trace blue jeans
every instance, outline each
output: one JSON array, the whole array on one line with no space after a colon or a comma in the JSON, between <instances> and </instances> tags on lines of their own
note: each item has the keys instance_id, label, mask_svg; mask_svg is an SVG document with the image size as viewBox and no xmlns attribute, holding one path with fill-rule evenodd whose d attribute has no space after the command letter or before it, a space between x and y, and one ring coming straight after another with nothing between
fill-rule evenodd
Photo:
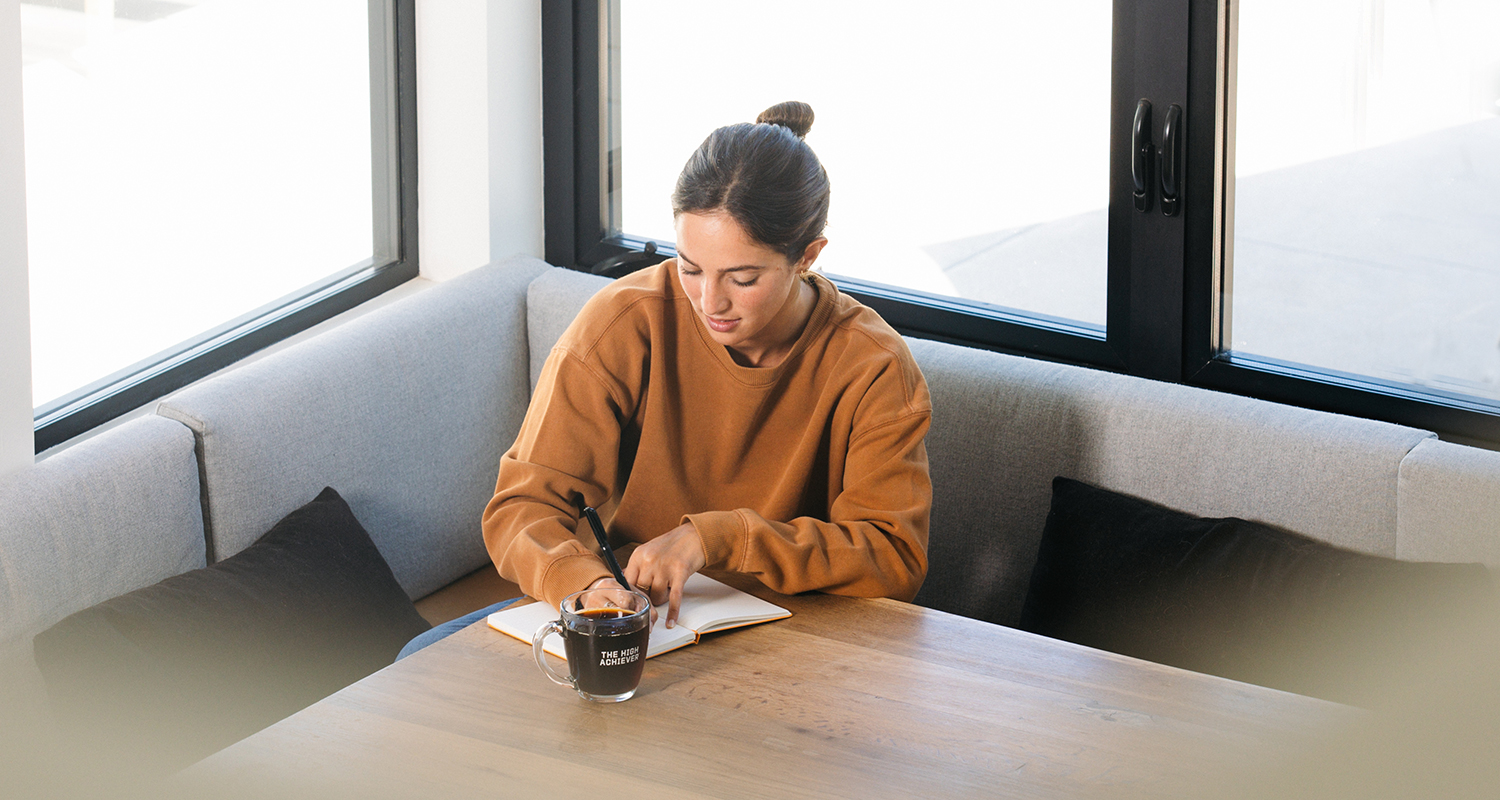
<instances>
[{"instance_id":1,"label":"blue jeans","mask_svg":"<svg viewBox=\"0 0 1500 800\"><path fill-rule=\"evenodd\" d=\"M518 597L496 603L434 627L415 637L403 647L396 659L398 661L419 650L486 618L489 614L501 610L522 599Z\"/></svg>"}]
</instances>

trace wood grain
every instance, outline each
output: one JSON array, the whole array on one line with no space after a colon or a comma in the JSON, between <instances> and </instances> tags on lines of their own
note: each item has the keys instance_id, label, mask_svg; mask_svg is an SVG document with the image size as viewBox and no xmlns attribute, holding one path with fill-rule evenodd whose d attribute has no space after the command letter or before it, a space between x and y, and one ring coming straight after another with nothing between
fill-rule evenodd
<instances>
[{"instance_id":1,"label":"wood grain","mask_svg":"<svg viewBox=\"0 0 1500 800\"><path fill-rule=\"evenodd\" d=\"M192 792L223 794L230 789L257 796L571 796L775 798L872 797L1193 797L1355 721L1360 713L1346 707L1131 659L898 602L817 595L779 596L740 576L715 576L793 610L791 619L704 637L700 643L648 661L637 697L614 707L590 704L541 677L527 647L482 625L473 626L207 759L177 777L178 786Z\"/></svg>"}]
</instances>

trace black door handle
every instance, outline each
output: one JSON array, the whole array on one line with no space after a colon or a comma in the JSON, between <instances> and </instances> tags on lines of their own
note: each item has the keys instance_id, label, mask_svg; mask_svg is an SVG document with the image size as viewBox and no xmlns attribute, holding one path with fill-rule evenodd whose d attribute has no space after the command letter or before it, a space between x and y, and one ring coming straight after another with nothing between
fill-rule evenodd
<instances>
[{"instance_id":1,"label":"black door handle","mask_svg":"<svg viewBox=\"0 0 1500 800\"><path fill-rule=\"evenodd\" d=\"M1134 186L1134 204L1136 209L1143 212L1149 210L1151 203L1152 171L1154 150L1151 138L1151 102L1142 98L1138 103L1134 118L1131 141L1132 153L1132 174Z\"/></svg>"},{"instance_id":2,"label":"black door handle","mask_svg":"<svg viewBox=\"0 0 1500 800\"><path fill-rule=\"evenodd\" d=\"M1169 107L1163 127L1161 151L1158 155L1161 184L1161 210L1165 216L1176 216L1179 211L1180 203L1182 159L1182 110L1179 105L1173 104ZM1141 208L1138 200L1137 207Z\"/></svg>"}]
</instances>

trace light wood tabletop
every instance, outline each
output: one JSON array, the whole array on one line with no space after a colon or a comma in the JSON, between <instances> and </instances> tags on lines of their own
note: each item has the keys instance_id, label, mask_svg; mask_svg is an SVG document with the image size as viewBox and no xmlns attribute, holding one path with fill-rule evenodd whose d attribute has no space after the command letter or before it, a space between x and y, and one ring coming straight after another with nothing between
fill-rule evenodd
<instances>
[{"instance_id":1,"label":"light wood tabletop","mask_svg":"<svg viewBox=\"0 0 1500 800\"><path fill-rule=\"evenodd\" d=\"M738 798L915 797L1194 797L1307 746L1361 712L1339 705L1120 656L899 602L820 595L780 596L742 577L716 576L794 611L789 619L707 636L700 643L649 660L636 698L618 705L593 705L541 676L528 647L480 622L214 755L175 777L192 794L330 797L711 797Z\"/></svg>"}]
</instances>

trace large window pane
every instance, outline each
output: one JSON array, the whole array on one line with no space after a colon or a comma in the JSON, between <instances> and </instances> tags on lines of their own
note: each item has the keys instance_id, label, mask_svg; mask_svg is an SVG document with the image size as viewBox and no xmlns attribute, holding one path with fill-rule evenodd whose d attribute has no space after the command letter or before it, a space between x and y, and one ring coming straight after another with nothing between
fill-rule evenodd
<instances>
[{"instance_id":1,"label":"large window pane","mask_svg":"<svg viewBox=\"0 0 1500 800\"><path fill-rule=\"evenodd\" d=\"M1500 4L1490 0L1247 0L1239 9L1232 315L1229 336L1233 350L1449 392L1500 400L1500 75Z\"/></svg>"},{"instance_id":2,"label":"large window pane","mask_svg":"<svg viewBox=\"0 0 1500 800\"><path fill-rule=\"evenodd\" d=\"M22 4L34 401L39 407L333 275L369 265L375 252L372 204L370 20L367 0L38 0Z\"/></svg>"},{"instance_id":3,"label":"large window pane","mask_svg":"<svg viewBox=\"0 0 1500 800\"><path fill-rule=\"evenodd\" d=\"M685 0L629 0L620 9L621 216L617 232L669 241L674 238L669 199L674 180L691 151L717 126L748 120L775 102L794 99L810 102L818 118L808 139L829 171L833 187L828 246L819 262L825 272L1085 322L1102 328L1105 323L1111 33L1111 4L1105 0L1038 3L949 0L925 3L770 0L748 4L704 3Z\"/></svg>"}]
</instances>

